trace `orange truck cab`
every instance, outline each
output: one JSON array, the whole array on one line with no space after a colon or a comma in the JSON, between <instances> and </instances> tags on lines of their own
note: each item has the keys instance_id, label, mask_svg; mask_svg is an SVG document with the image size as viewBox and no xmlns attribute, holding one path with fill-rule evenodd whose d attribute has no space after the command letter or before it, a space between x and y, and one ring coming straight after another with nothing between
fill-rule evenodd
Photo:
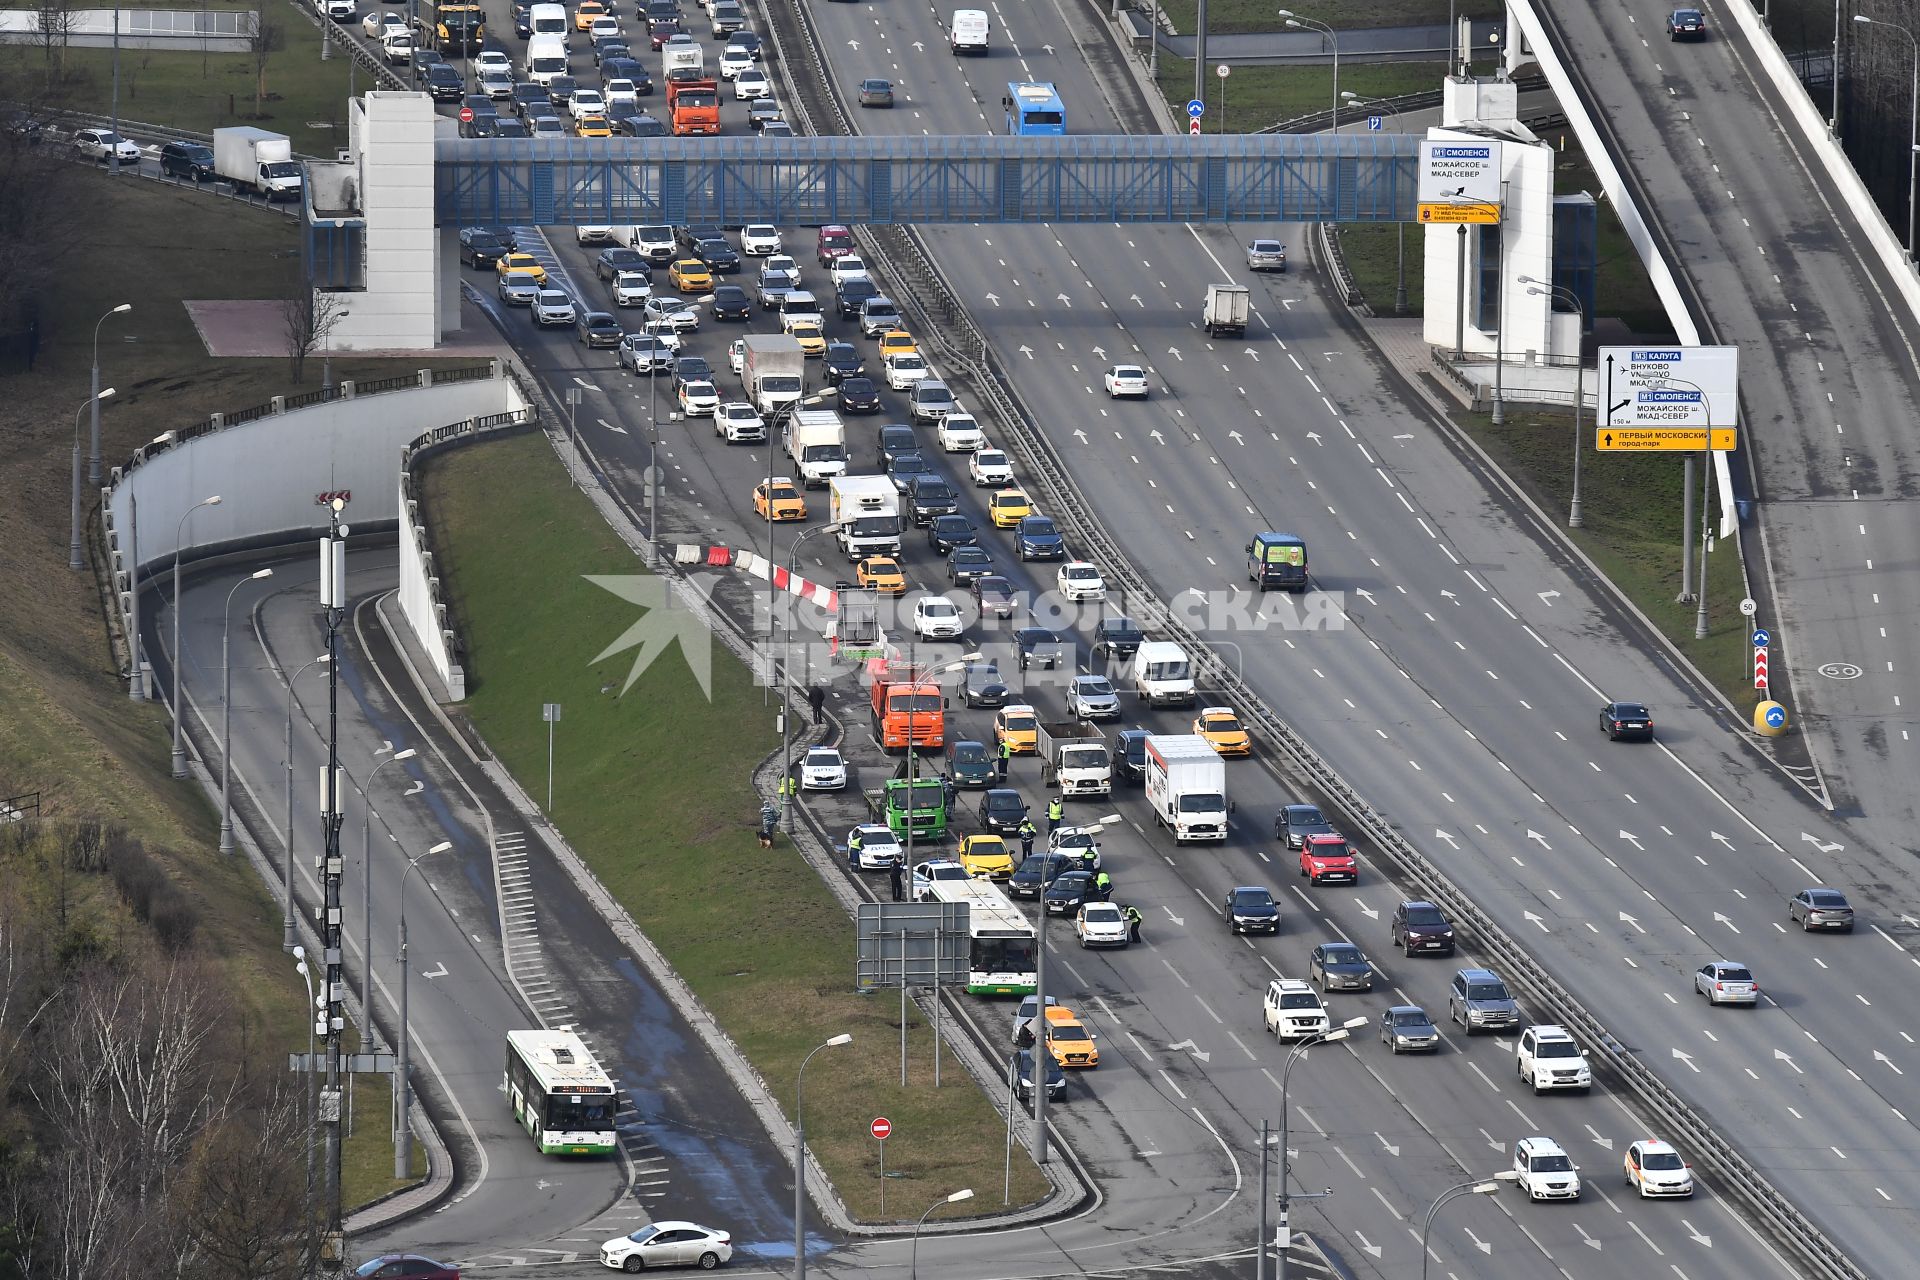
<instances>
[{"instance_id":1,"label":"orange truck cab","mask_svg":"<svg viewBox=\"0 0 1920 1280\"><path fill-rule=\"evenodd\" d=\"M945 699L937 683L921 679L919 671L904 664L876 664L871 685L871 709L875 736L888 752L907 750L909 743L917 750L938 750L944 746L944 723Z\"/></svg>"},{"instance_id":2,"label":"orange truck cab","mask_svg":"<svg viewBox=\"0 0 1920 1280\"><path fill-rule=\"evenodd\" d=\"M715 135L721 133L718 85L713 79L669 81L666 90L671 129L674 136Z\"/></svg>"}]
</instances>

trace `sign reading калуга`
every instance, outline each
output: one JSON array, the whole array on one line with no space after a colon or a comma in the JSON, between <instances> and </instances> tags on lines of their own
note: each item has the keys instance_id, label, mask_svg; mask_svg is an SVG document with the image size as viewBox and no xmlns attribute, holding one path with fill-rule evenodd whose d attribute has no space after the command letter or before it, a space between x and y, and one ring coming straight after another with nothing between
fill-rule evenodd
<instances>
[{"instance_id":1,"label":"sign reading \u043a\u0430\u043b\u0443\u0433\u0430","mask_svg":"<svg viewBox=\"0 0 1920 1280\"><path fill-rule=\"evenodd\" d=\"M1420 144L1420 163L1417 187L1418 220L1423 223L1496 223L1500 220L1502 155L1500 142L1492 139L1424 139Z\"/></svg>"}]
</instances>

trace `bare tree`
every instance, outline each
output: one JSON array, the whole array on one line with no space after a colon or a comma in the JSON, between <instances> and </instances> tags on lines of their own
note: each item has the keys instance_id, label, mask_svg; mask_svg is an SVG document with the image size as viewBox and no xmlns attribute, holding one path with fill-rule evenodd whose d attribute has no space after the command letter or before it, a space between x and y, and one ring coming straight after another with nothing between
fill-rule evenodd
<instances>
[{"instance_id":1,"label":"bare tree","mask_svg":"<svg viewBox=\"0 0 1920 1280\"><path fill-rule=\"evenodd\" d=\"M245 19L245 31L253 64L255 87L255 119L264 118L264 103L268 93L267 86L268 67L271 55L281 47L284 33L280 17L263 4L259 8L249 12Z\"/></svg>"},{"instance_id":2,"label":"bare tree","mask_svg":"<svg viewBox=\"0 0 1920 1280\"><path fill-rule=\"evenodd\" d=\"M296 1280L307 1273L307 1242L317 1237L307 1216L304 1147L306 1132L299 1089L276 1088L263 1104L207 1129L197 1144L173 1207L193 1275L211 1280Z\"/></svg>"},{"instance_id":3,"label":"bare tree","mask_svg":"<svg viewBox=\"0 0 1920 1280\"><path fill-rule=\"evenodd\" d=\"M45 92L29 71L10 61L0 63L0 100L9 104L0 113L0 239L0 334L24 335L30 365L32 333L41 303L80 245L89 219L82 215L80 193L88 179L83 169L65 162L61 147L41 141L48 112Z\"/></svg>"},{"instance_id":4,"label":"bare tree","mask_svg":"<svg viewBox=\"0 0 1920 1280\"><path fill-rule=\"evenodd\" d=\"M65 59L71 33L77 24L79 15L72 0L36 0L37 34L44 50L47 85L50 90L65 74Z\"/></svg>"},{"instance_id":5,"label":"bare tree","mask_svg":"<svg viewBox=\"0 0 1920 1280\"><path fill-rule=\"evenodd\" d=\"M345 308L337 294L312 289L302 278L295 278L282 305L290 364L291 379L296 386L303 382L305 362L312 353L322 348L344 317Z\"/></svg>"}]
</instances>

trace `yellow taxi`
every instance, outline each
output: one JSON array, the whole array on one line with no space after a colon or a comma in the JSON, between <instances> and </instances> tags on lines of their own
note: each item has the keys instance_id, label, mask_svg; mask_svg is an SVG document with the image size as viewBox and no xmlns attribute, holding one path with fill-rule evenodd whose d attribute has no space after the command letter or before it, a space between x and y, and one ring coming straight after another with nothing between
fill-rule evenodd
<instances>
[{"instance_id":1,"label":"yellow taxi","mask_svg":"<svg viewBox=\"0 0 1920 1280\"><path fill-rule=\"evenodd\" d=\"M501 256L496 263L496 272L501 277L518 274L527 276L537 283L544 285L547 281L547 271L532 255L523 253L510 253Z\"/></svg>"},{"instance_id":2,"label":"yellow taxi","mask_svg":"<svg viewBox=\"0 0 1920 1280\"><path fill-rule=\"evenodd\" d=\"M808 515L806 500L791 478L775 478L771 483L764 481L755 486L753 499L756 512L761 518L776 522L804 521Z\"/></svg>"},{"instance_id":3,"label":"yellow taxi","mask_svg":"<svg viewBox=\"0 0 1920 1280\"><path fill-rule=\"evenodd\" d=\"M989 498L988 513L995 527L1004 529L1016 527L1021 520L1033 513L1031 501L1023 491L1016 488L1008 488L996 492Z\"/></svg>"},{"instance_id":4,"label":"yellow taxi","mask_svg":"<svg viewBox=\"0 0 1920 1280\"><path fill-rule=\"evenodd\" d=\"M698 293L710 290L714 284L709 266L698 259L689 258L674 261L669 270L669 283L681 293Z\"/></svg>"},{"instance_id":5,"label":"yellow taxi","mask_svg":"<svg viewBox=\"0 0 1920 1280\"><path fill-rule=\"evenodd\" d=\"M827 340L820 325L809 320L800 320L788 323L787 333L797 341L806 357L823 357L827 347Z\"/></svg>"},{"instance_id":6,"label":"yellow taxi","mask_svg":"<svg viewBox=\"0 0 1920 1280\"><path fill-rule=\"evenodd\" d=\"M590 30L595 19L608 15L608 6L601 0L580 0L575 10L574 19L577 32L586 32Z\"/></svg>"},{"instance_id":7,"label":"yellow taxi","mask_svg":"<svg viewBox=\"0 0 1920 1280\"><path fill-rule=\"evenodd\" d=\"M1038 722L1036 708L1027 704L1013 704L1000 709L994 719L995 744L1005 744L1013 755L1036 754Z\"/></svg>"},{"instance_id":8,"label":"yellow taxi","mask_svg":"<svg viewBox=\"0 0 1920 1280\"><path fill-rule=\"evenodd\" d=\"M959 843L957 859L970 876L995 880L1009 880L1014 872L1014 859L1001 835L982 833L964 836Z\"/></svg>"},{"instance_id":9,"label":"yellow taxi","mask_svg":"<svg viewBox=\"0 0 1920 1280\"><path fill-rule=\"evenodd\" d=\"M879 346L879 357L883 364L887 357L894 354L917 353L917 343L910 333L902 330L890 330L881 336Z\"/></svg>"},{"instance_id":10,"label":"yellow taxi","mask_svg":"<svg viewBox=\"0 0 1920 1280\"><path fill-rule=\"evenodd\" d=\"M1095 1068L1099 1061L1099 1052L1092 1034L1073 1011L1066 1006L1046 1007L1045 1014L1047 1048L1062 1068Z\"/></svg>"},{"instance_id":11,"label":"yellow taxi","mask_svg":"<svg viewBox=\"0 0 1920 1280\"><path fill-rule=\"evenodd\" d=\"M876 556L860 560L856 566L859 585L879 593L898 596L906 593L906 582L903 571L897 561L890 557Z\"/></svg>"},{"instance_id":12,"label":"yellow taxi","mask_svg":"<svg viewBox=\"0 0 1920 1280\"><path fill-rule=\"evenodd\" d=\"M600 138L611 137L613 133L610 123L604 116L591 115L582 118L576 125L576 136L587 138Z\"/></svg>"},{"instance_id":13,"label":"yellow taxi","mask_svg":"<svg viewBox=\"0 0 1920 1280\"><path fill-rule=\"evenodd\" d=\"M1251 738L1231 707L1216 706L1202 709L1192 725L1192 733L1205 739L1219 755L1237 757L1251 755Z\"/></svg>"}]
</instances>

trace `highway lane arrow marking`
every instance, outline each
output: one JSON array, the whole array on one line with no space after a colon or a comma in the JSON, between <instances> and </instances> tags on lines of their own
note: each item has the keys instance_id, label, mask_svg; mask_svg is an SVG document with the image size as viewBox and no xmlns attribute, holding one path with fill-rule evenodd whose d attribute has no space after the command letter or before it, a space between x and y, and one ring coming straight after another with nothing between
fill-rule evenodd
<instances>
[{"instance_id":1,"label":"highway lane arrow marking","mask_svg":"<svg viewBox=\"0 0 1920 1280\"><path fill-rule=\"evenodd\" d=\"M1608 1151L1613 1150L1613 1141L1609 1138L1603 1137L1591 1124L1585 1126L1594 1141Z\"/></svg>"},{"instance_id":2,"label":"highway lane arrow marking","mask_svg":"<svg viewBox=\"0 0 1920 1280\"><path fill-rule=\"evenodd\" d=\"M1598 1240L1590 1236L1585 1229L1576 1224L1574 1224L1584 1243L1596 1251L1602 1250L1602 1243Z\"/></svg>"},{"instance_id":3,"label":"highway lane arrow marking","mask_svg":"<svg viewBox=\"0 0 1920 1280\"><path fill-rule=\"evenodd\" d=\"M1838 843L1828 843L1822 841L1812 834L1803 832L1801 838L1803 842L1812 844L1818 852L1829 855L1841 851L1845 846Z\"/></svg>"},{"instance_id":4,"label":"highway lane arrow marking","mask_svg":"<svg viewBox=\"0 0 1920 1280\"><path fill-rule=\"evenodd\" d=\"M1400 1154L1400 1148L1396 1145L1389 1143L1379 1131L1375 1131L1374 1136L1379 1140L1383 1147L1390 1156L1397 1158Z\"/></svg>"},{"instance_id":5,"label":"highway lane arrow marking","mask_svg":"<svg viewBox=\"0 0 1920 1280\"><path fill-rule=\"evenodd\" d=\"M1549 590L1536 593L1543 602L1549 608L1553 607L1552 601L1562 594L1556 590Z\"/></svg>"},{"instance_id":6,"label":"highway lane arrow marking","mask_svg":"<svg viewBox=\"0 0 1920 1280\"><path fill-rule=\"evenodd\" d=\"M1537 914L1531 911L1524 911L1523 918L1539 927L1542 932L1550 933L1551 929L1545 924L1543 918Z\"/></svg>"},{"instance_id":7,"label":"highway lane arrow marking","mask_svg":"<svg viewBox=\"0 0 1920 1280\"><path fill-rule=\"evenodd\" d=\"M1700 1069L1694 1064L1692 1055L1675 1046L1671 1051L1673 1058L1681 1061L1696 1073L1700 1073Z\"/></svg>"},{"instance_id":8,"label":"highway lane arrow marking","mask_svg":"<svg viewBox=\"0 0 1920 1280\"><path fill-rule=\"evenodd\" d=\"M1494 1151L1504 1153L1506 1149L1503 1143L1496 1139L1483 1128L1479 1130L1490 1146Z\"/></svg>"},{"instance_id":9,"label":"highway lane arrow marking","mask_svg":"<svg viewBox=\"0 0 1920 1280\"><path fill-rule=\"evenodd\" d=\"M1371 920L1377 920L1379 917L1379 910L1368 907L1362 899L1355 897L1354 900L1362 912Z\"/></svg>"},{"instance_id":10,"label":"highway lane arrow marking","mask_svg":"<svg viewBox=\"0 0 1920 1280\"><path fill-rule=\"evenodd\" d=\"M1107 352L1103 347L1095 346L1090 350L1103 361L1107 358Z\"/></svg>"},{"instance_id":11,"label":"highway lane arrow marking","mask_svg":"<svg viewBox=\"0 0 1920 1280\"><path fill-rule=\"evenodd\" d=\"M1033 349L1029 346L1024 344L1017 349L1029 359L1033 359Z\"/></svg>"},{"instance_id":12,"label":"highway lane arrow marking","mask_svg":"<svg viewBox=\"0 0 1920 1280\"><path fill-rule=\"evenodd\" d=\"M1488 1242L1483 1241L1468 1228L1462 1227L1464 1231L1483 1254L1490 1255L1492 1251L1492 1245Z\"/></svg>"},{"instance_id":13,"label":"highway lane arrow marking","mask_svg":"<svg viewBox=\"0 0 1920 1280\"><path fill-rule=\"evenodd\" d=\"M1228 433L1229 438L1233 440L1239 445L1244 447L1245 443L1244 437L1239 431L1235 430Z\"/></svg>"},{"instance_id":14,"label":"highway lane arrow marking","mask_svg":"<svg viewBox=\"0 0 1920 1280\"><path fill-rule=\"evenodd\" d=\"M1078 438L1083 445L1090 443L1086 432L1082 429L1075 429L1073 435Z\"/></svg>"},{"instance_id":15,"label":"highway lane arrow marking","mask_svg":"<svg viewBox=\"0 0 1920 1280\"><path fill-rule=\"evenodd\" d=\"M1734 852L1734 847L1729 838L1723 834L1718 832L1710 832L1710 839L1720 843L1730 852Z\"/></svg>"},{"instance_id":16,"label":"highway lane arrow marking","mask_svg":"<svg viewBox=\"0 0 1920 1280\"><path fill-rule=\"evenodd\" d=\"M1168 347L1168 353L1184 363L1184 358L1176 347Z\"/></svg>"},{"instance_id":17,"label":"highway lane arrow marking","mask_svg":"<svg viewBox=\"0 0 1920 1280\"><path fill-rule=\"evenodd\" d=\"M925 44L921 41L913 41L913 46L917 53L924 52Z\"/></svg>"},{"instance_id":18,"label":"highway lane arrow marking","mask_svg":"<svg viewBox=\"0 0 1920 1280\"><path fill-rule=\"evenodd\" d=\"M850 39L846 42L853 50L857 51L859 47L858 41L854 39Z\"/></svg>"},{"instance_id":19,"label":"highway lane arrow marking","mask_svg":"<svg viewBox=\"0 0 1920 1280\"><path fill-rule=\"evenodd\" d=\"M1173 924L1178 927L1184 927L1184 918L1174 914L1171 910L1163 904L1163 909Z\"/></svg>"},{"instance_id":20,"label":"highway lane arrow marking","mask_svg":"<svg viewBox=\"0 0 1920 1280\"><path fill-rule=\"evenodd\" d=\"M1873 1056L1876 1061L1884 1063L1899 1075L1904 1075L1904 1071L1896 1064L1892 1060L1888 1055L1881 1051L1875 1050Z\"/></svg>"},{"instance_id":21,"label":"highway lane arrow marking","mask_svg":"<svg viewBox=\"0 0 1920 1280\"><path fill-rule=\"evenodd\" d=\"M1183 1041L1167 1045L1166 1048L1170 1051L1176 1051L1185 1050L1204 1064L1210 1062L1210 1053L1199 1050L1192 1038Z\"/></svg>"},{"instance_id":22,"label":"highway lane arrow marking","mask_svg":"<svg viewBox=\"0 0 1920 1280\"><path fill-rule=\"evenodd\" d=\"M1443 588L1440 595L1445 599L1453 600L1458 606L1458 598L1456 593Z\"/></svg>"},{"instance_id":23,"label":"highway lane arrow marking","mask_svg":"<svg viewBox=\"0 0 1920 1280\"><path fill-rule=\"evenodd\" d=\"M1370 604L1377 604L1377 601L1370 591L1363 589L1355 589L1354 594L1363 598Z\"/></svg>"},{"instance_id":24,"label":"highway lane arrow marking","mask_svg":"<svg viewBox=\"0 0 1920 1280\"><path fill-rule=\"evenodd\" d=\"M603 418L597 420L599 425L608 430L624 435L628 434L625 428L612 424Z\"/></svg>"},{"instance_id":25,"label":"highway lane arrow marking","mask_svg":"<svg viewBox=\"0 0 1920 1280\"><path fill-rule=\"evenodd\" d=\"M1322 444L1322 439L1319 433L1315 432L1309 432L1306 437L1314 442L1317 446Z\"/></svg>"},{"instance_id":26,"label":"highway lane arrow marking","mask_svg":"<svg viewBox=\"0 0 1920 1280\"><path fill-rule=\"evenodd\" d=\"M1619 912L1618 917L1621 922L1627 923L1640 933L1644 934L1648 931L1638 922L1636 918L1624 912Z\"/></svg>"},{"instance_id":27,"label":"highway lane arrow marking","mask_svg":"<svg viewBox=\"0 0 1920 1280\"><path fill-rule=\"evenodd\" d=\"M1135 293L1130 295L1130 300L1134 302L1137 306L1144 307L1144 303L1139 294Z\"/></svg>"},{"instance_id":28,"label":"highway lane arrow marking","mask_svg":"<svg viewBox=\"0 0 1920 1280\"><path fill-rule=\"evenodd\" d=\"M1049 57L1054 56L1055 51L1055 47L1050 44L1042 44L1042 49Z\"/></svg>"},{"instance_id":29,"label":"highway lane arrow marking","mask_svg":"<svg viewBox=\"0 0 1920 1280\"><path fill-rule=\"evenodd\" d=\"M1900 918L1902 924L1911 927L1920 927L1920 921L1909 915L1902 915Z\"/></svg>"},{"instance_id":30,"label":"highway lane arrow marking","mask_svg":"<svg viewBox=\"0 0 1920 1280\"><path fill-rule=\"evenodd\" d=\"M998 307L1000 303L999 295L989 292L985 296L994 306Z\"/></svg>"},{"instance_id":31,"label":"highway lane arrow marking","mask_svg":"<svg viewBox=\"0 0 1920 1280\"><path fill-rule=\"evenodd\" d=\"M1149 431L1149 436L1158 444L1165 445L1165 440L1163 435L1157 428Z\"/></svg>"},{"instance_id":32,"label":"highway lane arrow marking","mask_svg":"<svg viewBox=\"0 0 1920 1280\"><path fill-rule=\"evenodd\" d=\"M1725 914L1715 911L1712 916L1716 922L1723 924L1734 931L1737 935L1741 932Z\"/></svg>"},{"instance_id":33,"label":"highway lane arrow marking","mask_svg":"<svg viewBox=\"0 0 1920 1280\"><path fill-rule=\"evenodd\" d=\"M1798 1074L1805 1074L1789 1054L1782 1050L1775 1048L1773 1056L1776 1061L1783 1061Z\"/></svg>"},{"instance_id":34,"label":"highway lane arrow marking","mask_svg":"<svg viewBox=\"0 0 1920 1280\"><path fill-rule=\"evenodd\" d=\"M437 965L433 971L422 971L421 976L428 979L434 979L439 977L448 976L449 972L443 963Z\"/></svg>"},{"instance_id":35,"label":"highway lane arrow marking","mask_svg":"<svg viewBox=\"0 0 1920 1280\"><path fill-rule=\"evenodd\" d=\"M1551 851L1551 846L1544 837L1542 833L1530 829L1526 831L1526 838L1540 844L1543 849Z\"/></svg>"},{"instance_id":36,"label":"highway lane arrow marking","mask_svg":"<svg viewBox=\"0 0 1920 1280\"><path fill-rule=\"evenodd\" d=\"M1063 292L1056 294L1056 301L1060 302L1064 307L1071 308L1071 298Z\"/></svg>"},{"instance_id":37,"label":"highway lane arrow marking","mask_svg":"<svg viewBox=\"0 0 1920 1280\"><path fill-rule=\"evenodd\" d=\"M1626 840L1634 844L1637 850L1644 850L1644 847L1637 836L1625 830L1621 830L1618 834L1619 838Z\"/></svg>"},{"instance_id":38,"label":"highway lane arrow marking","mask_svg":"<svg viewBox=\"0 0 1920 1280\"><path fill-rule=\"evenodd\" d=\"M1450 834L1444 830L1436 828L1434 835L1436 839L1444 840L1449 846L1457 851L1459 847L1455 838Z\"/></svg>"},{"instance_id":39,"label":"highway lane arrow marking","mask_svg":"<svg viewBox=\"0 0 1920 1280\"><path fill-rule=\"evenodd\" d=\"M1682 1225L1690 1238L1708 1248L1712 1247L1711 1236L1696 1230L1688 1220L1682 1219Z\"/></svg>"},{"instance_id":40,"label":"highway lane arrow marking","mask_svg":"<svg viewBox=\"0 0 1920 1280\"><path fill-rule=\"evenodd\" d=\"M1350 1232L1359 1244L1365 1252L1377 1260L1383 1256L1383 1250L1381 1246L1373 1245L1359 1231Z\"/></svg>"}]
</instances>

